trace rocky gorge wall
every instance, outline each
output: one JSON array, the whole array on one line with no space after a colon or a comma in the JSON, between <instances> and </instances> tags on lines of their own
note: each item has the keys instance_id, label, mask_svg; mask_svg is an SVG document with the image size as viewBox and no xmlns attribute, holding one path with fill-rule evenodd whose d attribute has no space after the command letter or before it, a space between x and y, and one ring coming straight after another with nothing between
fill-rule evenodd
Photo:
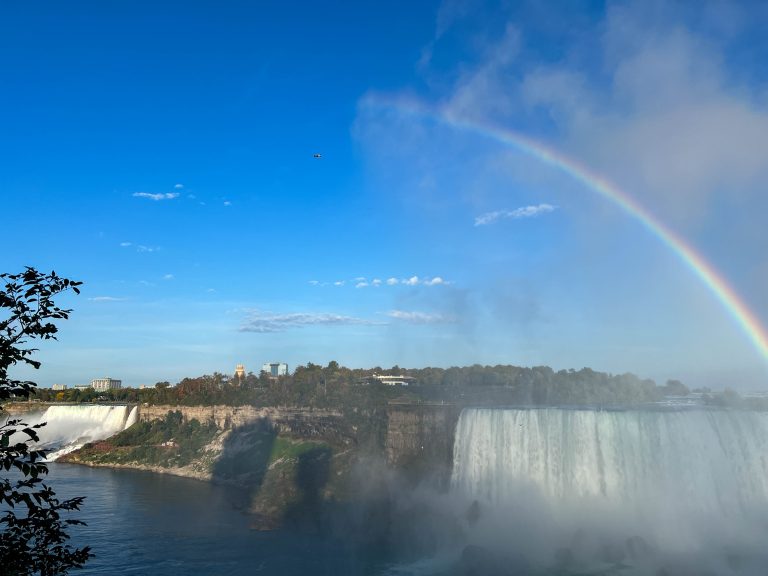
<instances>
[{"instance_id":1,"label":"rocky gorge wall","mask_svg":"<svg viewBox=\"0 0 768 576\"><path fill-rule=\"evenodd\" d=\"M444 404L391 404L387 411L387 429L385 443L386 462L392 467L403 470L420 479L427 475L434 475L442 482L451 472L455 429L461 408L454 405Z\"/></svg>"},{"instance_id":2,"label":"rocky gorge wall","mask_svg":"<svg viewBox=\"0 0 768 576\"><path fill-rule=\"evenodd\" d=\"M202 424L213 422L219 429L224 431L243 427L267 420L278 433L309 439L316 437L341 439L349 437L353 432L345 423L342 415L339 411L289 407L283 408L243 406L183 406L161 405L140 405L139 410L139 421L147 422L165 417L169 411L181 413L184 420L197 420Z\"/></svg>"},{"instance_id":3,"label":"rocky gorge wall","mask_svg":"<svg viewBox=\"0 0 768 576\"><path fill-rule=\"evenodd\" d=\"M277 433L305 439L321 438L332 439L348 444L354 442L357 429L340 411L297 407L266 407L217 405L208 406L138 405L138 420L145 422L165 418L168 412L180 412L184 421L197 420L202 424L213 422L219 430L225 431L244 427L268 420ZM387 406L384 438L378 441L387 463L392 467L419 470L437 467L450 469L452 461L454 433L460 410L457 406L445 404L402 404L394 403ZM49 404L20 402L4 405L7 413L15 415L27 412L44 412Z\"/></svg>"}]
</instances>

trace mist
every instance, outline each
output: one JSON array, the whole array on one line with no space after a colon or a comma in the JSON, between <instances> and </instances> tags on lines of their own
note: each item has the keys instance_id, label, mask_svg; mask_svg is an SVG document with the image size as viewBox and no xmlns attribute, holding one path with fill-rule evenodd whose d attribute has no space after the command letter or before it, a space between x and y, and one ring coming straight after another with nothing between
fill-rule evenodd
<instances>
[{"instance_id":1,"label":"mist","mask_svg":"<svg viewBox=\"0 0 768 576\"><path fill-rule=\"evenodd\" d=\"M445 479L436 469L414 486L401 475L368 462L356 471L362 505L353 511L353 530L343 529L368 546L381 546L394 559L390 574L635 574L639 575L684 574L764 574L768 559L764 546L768 513L768 473L765 462L768 414L753 412L688 410L622 411L547 409L483 409L464 409L456 427L452 468Z\"/></svg>"}]
</instances>

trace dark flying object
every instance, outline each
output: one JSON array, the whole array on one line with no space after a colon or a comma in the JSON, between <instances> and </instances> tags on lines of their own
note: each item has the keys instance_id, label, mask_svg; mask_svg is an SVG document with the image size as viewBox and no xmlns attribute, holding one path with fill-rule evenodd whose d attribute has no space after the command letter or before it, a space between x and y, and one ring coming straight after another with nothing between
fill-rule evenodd
<instances>
[{"instance_id":1,"label":"dark flying object","mask_svg":"<svg viewBox=\"0 0 768 576\"><path fill-rule=\"evenodd\" d=\"M322 157L320 153L316 153L312 155L314 156L313 157L317 159L321 158Z\"/></svg>"}]
</instances>

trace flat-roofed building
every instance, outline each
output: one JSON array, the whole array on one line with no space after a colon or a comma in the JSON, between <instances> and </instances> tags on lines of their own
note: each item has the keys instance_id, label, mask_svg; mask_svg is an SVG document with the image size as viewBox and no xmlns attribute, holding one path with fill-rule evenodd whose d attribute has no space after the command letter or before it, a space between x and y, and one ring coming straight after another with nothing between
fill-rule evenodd
<instances>
[{"instance_id":1,"label":"flat-roofed building","mask_svg":"<svg viewBox=\"0 0 768 576\"><path fill-rule=\"evenodd\" d=\"M90 387L97 391L104 391L112 389L120 389L122 385L121 380L114 379L110 378L100 378L96 379L92 379Z\"/></svg>"},{"instance_id":2,"label":"flat-roofed building","mask_svg":"<svg viewBox=\"0 0 768 576\"><path fill-rule=\"evenodd\" d=\"M382 375L374 374L371 378L387 385L393 385L407 386L416 382L416 378L403 375Z\"/></svg>"},{"instance_id":3,"label":"flat-roofed building","mask_svg":"<svg viewBox=\"0 0 768 576\"><path fill-rule=\"evenodd\" d=\"M61 390L65 390L67 389L67 385L65 384L53 384L52 386L52 390L61 391Z\"/></svg>"}]
</instances>

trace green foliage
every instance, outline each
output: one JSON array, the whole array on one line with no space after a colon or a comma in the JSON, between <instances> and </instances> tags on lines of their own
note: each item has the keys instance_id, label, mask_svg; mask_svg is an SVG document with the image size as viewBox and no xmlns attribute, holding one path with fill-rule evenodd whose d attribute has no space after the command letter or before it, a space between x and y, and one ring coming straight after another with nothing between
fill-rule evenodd
<instances>
[{"instance_id":1,"label":"green foliage","mask_svg":"<svg viewBox=\"0 0 768 576\"><path fill-rule=\"evenodd\" d=\"M341 410L352 419L359 418L361 427L375 428L375 422L365 422L378 408L396 399L412 402L447 402L459 404L500 404L538 406L556 405L637 405L656 401L667 395L685 395L689 391L680 381L670 380L662 388L654 382L629 373L614 375L586 368L555 371L547 366L522 367L509 365L408 369L395 366L389 369L350 369L332 361L325 367L311 363L297 367L292 375L271 378L264 374L258 377L250 373L241 380L218 373L183 379L175 386L159 383L151 388L109 390L98 395L111 401L185 406L212 405L295 406ZM407 387L383 385L373 378L374 374L403 375L415 378L415 384ZM91 393L78 395L73 391L64 391L63 401L87 401L94 397ZM56 401L53 391L40 391L39 398L45 401Z\"/></svg>"},{"instance_id":2,"label":"green foliage","mask_svg":"<svg viewBox=\"0 0 768 576\"><path fill-rule=\"evenodd\" d=\"M69 569L83 566L91 555L88 547L77 549L68 545L67 527L83 523L76 519L66 518L69 512L79 510L83 497L60 501L42 478L49 472L42 451L32 449L30 443L38 440L37 431L42 425L28 427L20 420L13 419L0 426L0 467L6 474L15 470L14 476L0 479L0 506L3 511L0 517L0 568L4 574L17 576L35 574L43 576L66 574ZM80 283L60 277L53 272L46 275L28 267L20 274L0 274L3 285L0 291L0 400L29 397L35 389L35 382L10 379L8 370L18 364L39 368L40 362L32 358L36 349L26 345L32 339L55 339L58 328L52 321L67 319L71 311L54 305L54 297L70 289L77 293Z\"/></svg>"},{"instance_id":3,"label":"green foliage","mask_svg":"<svg viewBox=\"0 0 768 576\"><path fill-rule=\"evenodd\" d=\"M102 442L86 445L77 457L83 461L120 464L136 462L165 467L184 467L200 456L204 447L212 441L218 430L213 422L202 424L195 419L185 421L180 411L169 411L164 419L147 422L138 422L129 428Z\"/></svg>"}]
</instances>

